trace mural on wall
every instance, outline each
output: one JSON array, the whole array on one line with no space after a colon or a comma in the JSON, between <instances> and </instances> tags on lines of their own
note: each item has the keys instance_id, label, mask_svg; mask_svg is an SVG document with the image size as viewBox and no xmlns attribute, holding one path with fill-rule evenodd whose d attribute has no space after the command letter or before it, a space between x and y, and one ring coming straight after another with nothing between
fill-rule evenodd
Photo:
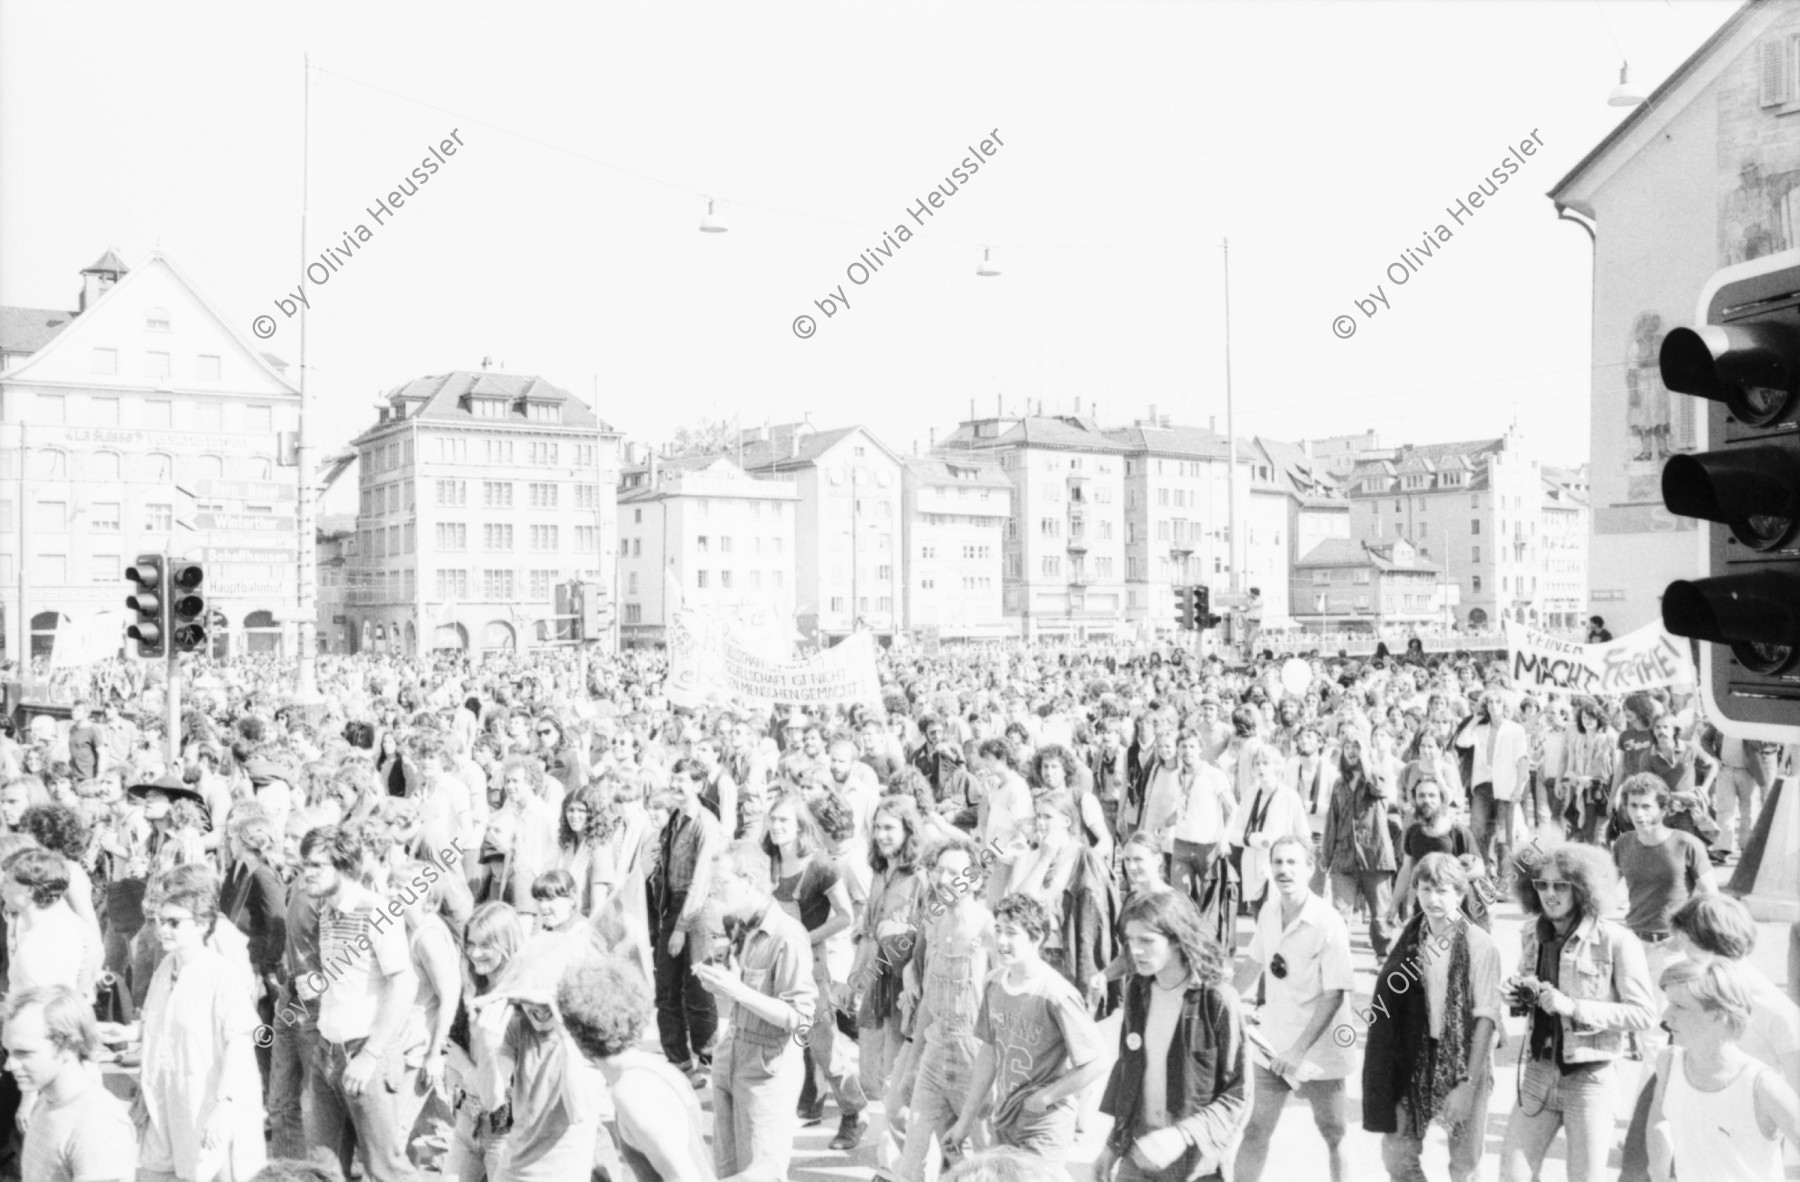
<instances>
[{"instance_id":1,"label":"mural on wall","mask_svg":"<svg viewBox=\"0 0 1800 1182\"><path fill-rule=\"evenodd\" d=\"M1721 207L1721 266L1737 264L1789 249L1797 244L1796 222L1800 220L1800 142L1794 143L1779 163L1793 166L1782 172L1767 171L1759 161L1747 161L1739 168L1737 185L1725 194Z\"/></svg>"},{"instance_id":2,"label":"mural on wall","mask_svg":"<svg viewBox=\"0 0 1800 1182\"><path fill-rule=\"evenodd\" d=\"M1636 316L1624 350L1625 416L1626 495L1622 504L1655 506L1658 519L1654 529L1694 528L1691 520L1675 518L1662 509L1660 478L1664 461L1672 454L1692 450L1694 444L1695 410L1692 399L1673 397L1660 378L1659 351L1666 328L1661 314L1646 311Z\"/></svg>"}]
</instances>

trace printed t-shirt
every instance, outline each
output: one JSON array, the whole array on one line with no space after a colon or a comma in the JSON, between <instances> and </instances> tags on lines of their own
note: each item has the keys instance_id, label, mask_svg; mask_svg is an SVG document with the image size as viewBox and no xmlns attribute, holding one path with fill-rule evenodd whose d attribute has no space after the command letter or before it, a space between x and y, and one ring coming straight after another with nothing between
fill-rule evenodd
<instances>
[{"instance_id":1,"label":"printed t-shirt","mask_svg":"<svg viewBox=\"0 0 1800 1182\"><path fill-rule=\"evenodd\" d=\"M1074 986L1048 965L1041 963L1034 966L1024 984L1010 984L1004 967L989 974L975 1026L975 1037L994 1046L997 1070L992 1121L996 1139L1009 1145L1035 1125L1073 1117L1077 1097L1066 1097L1043 1114L1031 1114L1022 1107L1025 1096L1050 1084L1070 1066L1080 1067L1104 1053L1098 1032Z\"/></svg>"}]
</instances>

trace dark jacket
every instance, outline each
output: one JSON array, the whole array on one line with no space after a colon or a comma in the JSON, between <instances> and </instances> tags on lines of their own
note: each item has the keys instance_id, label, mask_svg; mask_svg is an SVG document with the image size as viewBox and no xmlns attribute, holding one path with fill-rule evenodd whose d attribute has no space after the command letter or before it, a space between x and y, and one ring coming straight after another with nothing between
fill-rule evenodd
<instances>
[{"instance_id":1,"label":"dark jacket","mask_svg":"<svg viewBox=\"0 0 1800 1182\"><path fill-rule=\"evenodd\" d=\"M1090 1014L1100 1018L1109 1015L1117 1003L1117 983L1096 994L1088 985L1094 975L1106 969L1118 952L1116 923L1121 907L1117 886L1102 861L1091 848L1084 850L1063 894L1061 920L1061 941L1071 981L1087 1002Z\"/></svg>"},{"instance_id":2,"label":"dark jacket","mask_svg":"<svg viewBox=\"0 0 1800 1182\"><path fill-rule=\"evenodd\" d=\"M1364 773L1352 781L1339 780L1333 791L1322 839L1320 854L1326 870L1339 873L1353 873L1397 870L1393 840L1388 825L1387 803L1373 778Z\"/></svg>"},{"instance_id":3,"label":"dark jacket","mask_svg":"<svg viewBox=\"0 0 1800 1182\"><path fill-rule=\"evenodd\" d=\"M1166 1068L1166 1092L1170 1114L1203 1152L1191 1148L1161 1177L1192 1180L1217 1169L1249 1114L1245 1045L1239 997L1229 984L1206 985L1189 983L1171 1041ZM1145 1131L1141 1112L1144 1065L1143 1035L1153 979L1135 973L1126 984L1120 1052L1101 1102L1101 1112L1114 1118L1107 1145L1122 1157Z\"/></svg>"},{"instance_id":4,"label":"dark jacket","mask_svg":"<svg viewBox=\"0 0 1800 1182\"><path fill-rule=\"evenodd\" d=\"M219 897L219 912L237 927L248 939L248 953L253 969L259 977L269 977L277 972L286 947L287 909L287 890L276 871L266 864L257 866L253 872L246 873L243 864L238 863L222 884Z\"/></svg>"}]
</instances>

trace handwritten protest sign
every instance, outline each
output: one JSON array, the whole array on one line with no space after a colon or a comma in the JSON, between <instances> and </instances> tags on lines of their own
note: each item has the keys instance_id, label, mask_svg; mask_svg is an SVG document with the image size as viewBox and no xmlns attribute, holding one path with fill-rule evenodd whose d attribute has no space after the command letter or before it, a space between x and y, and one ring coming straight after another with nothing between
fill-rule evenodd
<instances>
[{"instance_id":1,"label":"handwritten protest sign","mask_svg":"<svg viewBox=\"0 0 1800 1182\"><path fill-rule=\"evenodd\" d=\"M1617 695L1659 686L1694 682L1696 678L1687 641L1670 635L1656 621L1610 643L1581 645L1509 620L1505 622L1508 651L1508 666L1516 686L1544 686L1591 694Z\"/></svg>"},{"instance_id":2,"label":"handwritten protest sign","mask_svg":"<svg viewBox=\"0 0 1800 1182\"><path fill-rule=\"evenodd\" d=\"M757 703L779 702L818 705L849 701L880 702L873 637L856 633L835 647L799 661L773 655L765 639L746 634L739 623L708 612L682 610L674 613L667 638L671 664L669 695L672 705L689 709L734 698Z\"/></svg>"}]
</instances>

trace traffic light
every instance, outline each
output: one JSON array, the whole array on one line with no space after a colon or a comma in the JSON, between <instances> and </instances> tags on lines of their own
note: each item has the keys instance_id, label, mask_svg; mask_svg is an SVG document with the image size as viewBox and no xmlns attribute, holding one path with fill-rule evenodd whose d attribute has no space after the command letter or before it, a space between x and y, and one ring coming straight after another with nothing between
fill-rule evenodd
<instances>
[{"instance_id":1,"label":"traffic light","mask_svg":"<svg viewBox=\"0 0 1800 1182\"><path fill-rule=\"evenodd\" d=\"M1188 586L1178 586L1174 588L1176 600L1176 615L1177 625L1180 630L1192 630L1195 626L1195 616L1194 609L1196 588Z\"/></svg>"},{"instance_id":2,"label":"traffic light","mask_svg":"<svg viewBox=\"0 0 1800 1182\"><path fill-rule=\"evenodd\" d=\"M613 624L613 608L599 584L587 583L582 586L580 605L581 630L580 635L583 640L599 640L606 636Z\"/></svg>"},{"instance_id":3,"label":"traffic light","mask_svg":"<svg viewBox=\"0 0 1800 1182\"><path fill-rule=\"evenodd\" d=\"M126 606L136 619L127 627L127 637L137 642L137 652L140 657L161 657L165 655L164 643L167 630L164 584L165 562L161 555L140 555L124 573L133 590L126 600Z\"/></svg>"},{"instance_id":4,"label":"traffic light","mask_svg":"<svg viewBox=\"0 0 1800 1182\"><path fill-rule=\"evenodd\" d=\"M1800 269L1790 254L1729 268L1716 275L1702 295L1703 327L1674 329L1663 340L1659 357L1663 383L1669 390L1706 399L1700 445L1707 450L1670 457L1662 472L1663 501L1671 513L1707 521L1700 577L1669 584L1662 598L1663 626L1673 634L1708 642L1701 660L1701 683L1711 718L1734 737L1793 741L1800 736L1800 435Z\"/></svg>"},{"instance_id":5,"label":"traffic light","mask_svg":"<svg viewBox=\"0 0 1800 1182\"><path fill-rule=\"evenodd\" d=\"M1191 626L1198 630L1210 629L1217 625L1219 618L1210 612L1210 586L1200 585L1194 588L1193 622Z\"/></svg>"},{"instance_id":6,"label":"traffic light","mask_svg":"<svg viewBox=\"0 0 1800 1182\"><path fill-rule=\"evenodd\" d=\"M206 639L205 621L207 613L207 605L201 589L204 582L203 568L199 563L178 561L170 563L170 636L175 653L204 651Z\"/></svg>"}]
</instances>

